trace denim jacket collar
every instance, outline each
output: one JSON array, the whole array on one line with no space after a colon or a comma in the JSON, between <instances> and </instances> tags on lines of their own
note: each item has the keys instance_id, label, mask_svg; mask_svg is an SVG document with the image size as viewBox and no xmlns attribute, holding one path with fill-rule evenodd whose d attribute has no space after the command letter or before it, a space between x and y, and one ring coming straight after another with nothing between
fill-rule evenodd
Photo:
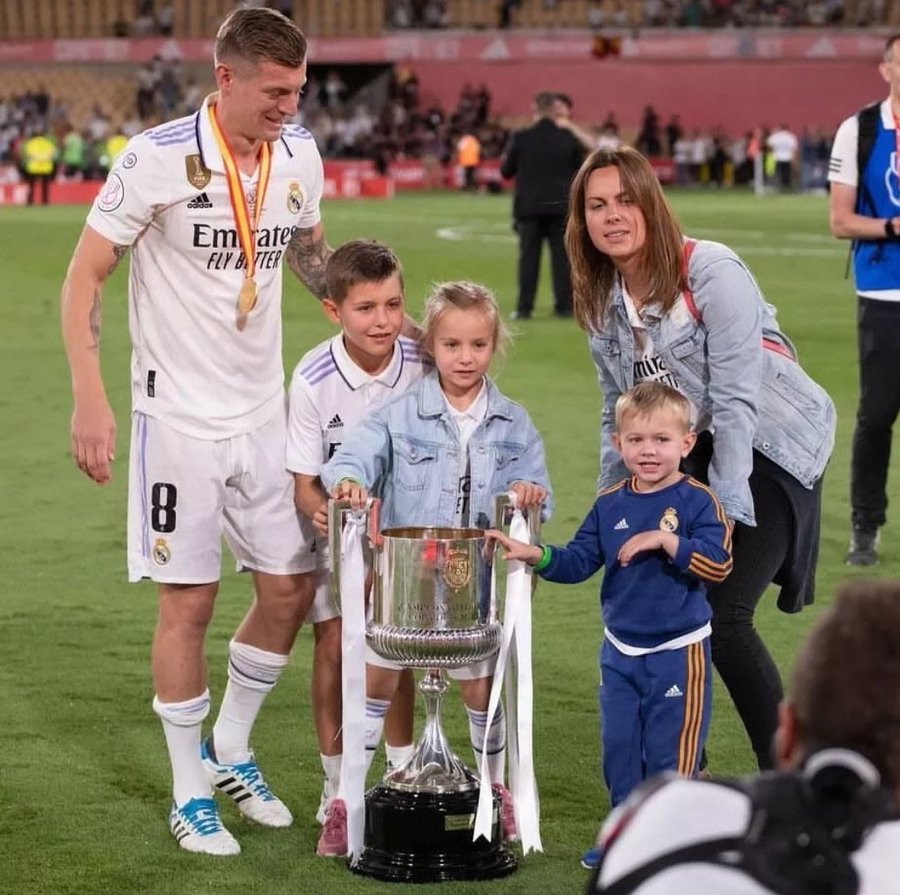
<instances>
[{"instance_id":1,"label":"denim jacket collar","mask_svg":"<svg viewBox=\"0 0 900 895\"><path fill-rule=\"evenodd\" d=\"M419 415L424 418L440 418L449 415L444 395L441 389L437 372L434 371L423 377L419 393L418 410ZM490 378L485 376L485 387L487 391L487 409L485 420L495 417L512 420L514 411L512 402L500 393Z\"/></svg>"}]
</instances>

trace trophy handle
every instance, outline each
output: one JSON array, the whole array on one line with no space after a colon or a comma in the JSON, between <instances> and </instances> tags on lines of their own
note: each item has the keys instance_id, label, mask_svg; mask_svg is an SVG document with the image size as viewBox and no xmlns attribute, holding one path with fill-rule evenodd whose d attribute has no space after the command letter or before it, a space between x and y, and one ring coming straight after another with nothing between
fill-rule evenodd
<instances>
[{"instance_id":1,"label":"trophy handle","mask_svg":"<svg viewBox=\"0 0 900 895\"><path fill-rule=\"evenodd\" d=\"M515 508L507 492L496 496L494 502L494 527L501 530L507 530ZM529 530L529 540L531 544L539 544L541 535L541 506L536 506L523 510Z\"/></svg>"},{"instance_id":2,"label":"trophy handle","mask_svg":"<svg viewBox=\"0 0 900 895\"><path fill-rule=\"evenodd\" d=\"M494 527L507 533L515 508L508 493L497 494L494 500ZM541 513L542 505L538 505L523 510L528 527L530 544L536 545L540 543L542 528ZM493 604L499 615L499 608L496 585L496 563L492 561L491 568L492 577L491 584L491 591ZM537 576L532 577L532 594L537 585ZM498 545L495 543L494 547L495 553Z\"/></svg>"},{"instance_id":3,"label":"trophy handle","mask_svg":"<svg viewBox=\"0 0 900 895\"><path fill-rule=\"evenodd\" d=\"M341 611L340 569L341 563L341 536L345 518L351 513L364 512L367 517L367 531L373 550L377 553L384 542L380 532L380 499L369 497L363 510L357 510L352 507L349 499L330 499L328 503L328 539L330 555L330 589L332 602L339 612Z\"/></svg>"}]
</instances>

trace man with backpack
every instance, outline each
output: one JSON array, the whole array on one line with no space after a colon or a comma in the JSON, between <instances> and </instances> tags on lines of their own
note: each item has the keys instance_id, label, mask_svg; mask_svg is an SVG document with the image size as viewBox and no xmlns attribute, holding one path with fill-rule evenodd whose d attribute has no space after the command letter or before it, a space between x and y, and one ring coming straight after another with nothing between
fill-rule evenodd
<instances>
[{"instance_id":1,"label":"man with backpack","mask_svg":"<svg viewBox=\"0 0 900 895\"><path fill-rule=\"evenodd\" d=\"M887 39L879 72L889 87L888 98L865 108L842 123L837 131L829 164L830 198L830 229L835 237L853 240L851 251L858 302L857 324L859 357L860 395L852 447L851 474L852 535L846 560L849 565L866 566L877 563L878 530L886 522L886 490L893 426L900 411L900 381L895 364L900 348L900 151L900 32Z\"/></svg>"},{"instance_id":2,"label":"man with backpack","mask_svg":"<svg viewBox=\"0 0 900 895\"><path fill-rule=\"evenodd\" d=\"M781 707L775 750L779 769L736 782L662 778L648 782L608 817L598 845L604 855L586 890L590 895L899 895L898 858L900 842L900 581L857 581L844 585L804 642L795 660L789 697Z\"/></svg>"}]
</instances>

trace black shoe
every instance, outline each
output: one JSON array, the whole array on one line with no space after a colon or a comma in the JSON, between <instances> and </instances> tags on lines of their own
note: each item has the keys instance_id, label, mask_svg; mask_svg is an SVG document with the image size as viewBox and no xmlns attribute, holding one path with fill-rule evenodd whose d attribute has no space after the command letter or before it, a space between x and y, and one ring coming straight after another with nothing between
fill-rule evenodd
<instances>
[{"instance_id":1,"label":"black shoe","mask_svg":"<svg viewBox=\"0 0 900 895\"><path fill-rule=\"evenodd\" d=\"M554 316L558 318L567 319L572 319L573 313L571 309L565 309L561 310L557 309L558 310L554 310Z\"/></svg>"},{"instance_id":2,"label":"black shoe","mask_svg":"<svg viewBox=\"0 0 900 895\"><path fill-rule=\"evenodd\" d=\"M526 312L517 310L513 310L509 315L509 319L514 320L525 320L530 319L532 315L530 311Z\"/></svg>"},{"instance_id":3,"label":"black shoe","mask_svg":"<svg viewBox=\"0 0 900 895\"><path fill-rule=\"evenodd\" d=\"M845 560L846 564L853 566L872 566L878 563L877 547L878 543L878 531L866 531L854 528L852 534L848 552Z\"/></svg>"}]
</instances>

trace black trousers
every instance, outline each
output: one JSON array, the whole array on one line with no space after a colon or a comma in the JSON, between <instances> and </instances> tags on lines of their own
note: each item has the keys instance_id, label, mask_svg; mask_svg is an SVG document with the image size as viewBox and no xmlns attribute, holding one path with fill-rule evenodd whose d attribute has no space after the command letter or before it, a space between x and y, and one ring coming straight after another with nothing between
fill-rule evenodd
<instances>
[{"instance_id":1,"label":"black trousers","mask_svg":"<svg viewBox=\"0 0 900 895\"><path fill-rule=\"evenodd\" d=\"M516 229L519 238L518 283L519 288L517 310L520 316L527 317L533 312L539 274L543 240L547 240L550 247L551 266L555 314L568 317L572 311L570 268L564 245L565 215L545 216L523 217L516 219Z\"/></svg>"},{"instance_id":2,"label":"black trousers","mask_svg":"<svg viewBox=\"0 0 900 895\"><path fill-rule=\"evenodd\" d=\"M721 584L707 584L707 597L712 609L711 651L713 663L728 691L747 732L761 770L774 767L772 744L777 725L778 706L783 696L783 687L779 671L768 649L754 626L754 614L763 594L785 565L794 536L794 512L784 487L774 476L769 464L754 452L754 466L749 481L757 524L755 528L736 521L732 541L733 570ZM701 432L693 451L682 463L682 470L706 483L714 442L709 432Z\"/></svg>"},{"instance_id":3,"label":"black trousers","mask_svg":"<svg viewBox=\"0 0 900 895\"><path fill-rule=\"evenodd\" d=\"M729 693L747 732L761 770L774 767L772 746L777 724L778 706L783 697L783 687L779 671L767 647L754 626L755 610L767 588L773 581L784 564L792 537L793 514L786 493L777 481L755 473L749 478L757 524L754 528L736 521L733 533L733 571L722 583L708 586L707 596L713 611L711 645L713 662Z\"/></svg>"},{"instance_id":4,"label":"black trousers","mask_svg":"<svg viewBox=\"0 0 900 895\"><path fill-rule=\"evenodd\" d=\"M859 297L857 318L860 394L852 445L851 468L851 506L853 527L866 531L874 531L885 523L888 500L886 491L892 439L892 428L900 410L900 374L897 369L900 356L900 303Z\"/></svg>"},{"instance_id":5,"label":"black trousers","mask_svg":"<svg viewBox=\"0 0 900 895\"><path fill-rule=\"evenodd\" d=\"M39 184L41 195L41 201L44 205L49 204L49 189L50 183L54 175L50 174L27 174L26 179L28 187L27 200L27 205L32 205L35 203L37 188Z\"/></svg>"}]
</instances>

